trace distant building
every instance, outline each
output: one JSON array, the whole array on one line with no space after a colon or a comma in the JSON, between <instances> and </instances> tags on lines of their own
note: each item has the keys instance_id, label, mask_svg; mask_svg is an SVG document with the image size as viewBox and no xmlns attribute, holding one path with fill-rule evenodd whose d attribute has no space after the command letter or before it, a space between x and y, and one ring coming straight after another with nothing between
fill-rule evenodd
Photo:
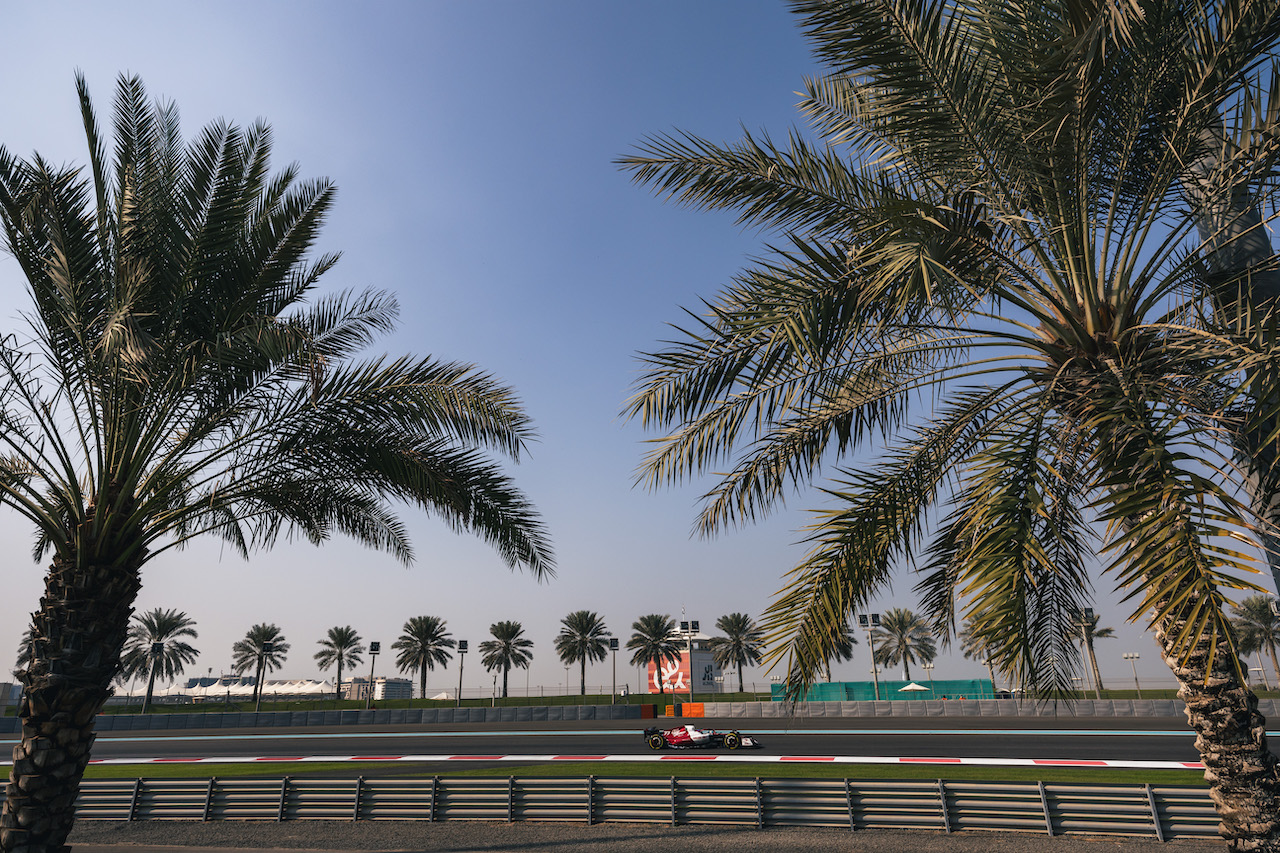
<instances>
[{"instance_id":1,"label":"distant building","mask_svg":"<svg viewBox=\"0 0 1280 853\"><path fill-rule=\"evenodd\" d=\"M373 679L373 701L378 701L394 699L411 699L413 695L413 682L405 678L388 678L380 676ZM343 687L344 696L348 699L361 700L368 698L369 690L369 680L362 677L355 677L348 682L344 682Z\"/></svg>"}]
</instances>

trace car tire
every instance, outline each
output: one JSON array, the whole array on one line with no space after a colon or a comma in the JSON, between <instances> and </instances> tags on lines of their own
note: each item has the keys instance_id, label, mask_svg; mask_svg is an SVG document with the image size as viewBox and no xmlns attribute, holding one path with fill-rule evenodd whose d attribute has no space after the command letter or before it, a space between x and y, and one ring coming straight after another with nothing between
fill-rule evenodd
<instances>
[{"instance_id":1,"label":"car tire","mask_svg":"<svg viewBox=\"0 0 1280 853\"><path fill-rule=\"evenodd\" d=\"M741 737L738 732L734 731L726 734L723 741L726 748L730 750L734 750L740 747L741 743Z\"/></svg>"},{"instance_id":2,"label":"car tire","mask_svg":"<svg viewBox=\"0 0 1280 853\"><path fill-rule=\"evenodd\" d=\"M665 746L665 741L662 735L658 733L656 733L649 736L647 740L649 747L654 750L662 750Z\"/></svg>"}]
</instances>

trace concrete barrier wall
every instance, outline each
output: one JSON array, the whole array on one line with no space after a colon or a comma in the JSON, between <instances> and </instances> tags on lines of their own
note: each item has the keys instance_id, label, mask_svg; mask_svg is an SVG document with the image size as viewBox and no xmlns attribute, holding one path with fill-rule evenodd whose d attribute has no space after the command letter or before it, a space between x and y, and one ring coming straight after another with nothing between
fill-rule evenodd
<instances>
[{"instance_id":1,"label":"concrete barrier wall","mask_svg":"<svg viewBox=\"0 0 1280 853\"><path fill-rule=\"evenodd\" d=\"M504 723L593 720L640 720L641 705L553 705L549 706L439 708L412 709L128 715L99 715L96 726L98 732L198 729L316 727L351 725L422 725L468 723ZM793 716L816 718L951 716L1126 717L1183 716L1185 704L1176 700L1080 700L1076 702L1038 705L1030 701L1002 700L933 700L809 702L793 706L780 702L733 702L703 703L705 717L782 718ZM1280 699L1259 699L1259 710L1280 732ZM0 718L0 734L16 734L20 727L16 717Z\"/></svg>"},{"instance_id":2,"label":"concrete barrier wall","mask_svg":"<svg viewBox=\"0 0 1280 853\"><path fill-rule=\"evenodd\" d=\"M1114 700L1078 700L1072 703L1037 703L1008 699L989 699L985 700L946 700L803 702L793 706L781 702L738 702L704 703L706 717L747 717L776 718L794 716L813 718L832 717L979 716L988 717L1010 716L1139 717L1184 716L1186 706L1179 700L1118 699ZM1259 700L1259 712L1274 724L1280 723L1280 699L1266 698Z\"/></svg>"}]
</instances>

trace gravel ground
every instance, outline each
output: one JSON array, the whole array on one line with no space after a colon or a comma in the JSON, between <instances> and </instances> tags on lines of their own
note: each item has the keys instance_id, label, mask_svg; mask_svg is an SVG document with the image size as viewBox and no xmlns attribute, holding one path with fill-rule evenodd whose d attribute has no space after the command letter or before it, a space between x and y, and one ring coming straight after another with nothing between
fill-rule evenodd
<instances>
[{"instance_id":1,"label":"gravel ground","mask_svg":"<svg viewBox=\"0 0 1280 853\"><path fill-rule=\"evenodd\" d=\"M141 848L194 850L207 849L418 851L425 853L487 853L543 851L562 853L723 853L759 848L774 853L829 853L833 850L878 853L1063 853L1225 853L1226 843L1213 840L1178 840L1162 843L1154 839L1083 836L1057 836L970 831L952 834L917 830L870 830L851 833L843 830L805 828L756 830L738 827L690 826L670 827L645 824L609 823L589 827L578 823L523 822L514 824L465 821L438 822L336 822L316 821L207 823L172 821L137 822L79 821L71 837L73 853L145 853Z\"/></svg>"}]
</instances>

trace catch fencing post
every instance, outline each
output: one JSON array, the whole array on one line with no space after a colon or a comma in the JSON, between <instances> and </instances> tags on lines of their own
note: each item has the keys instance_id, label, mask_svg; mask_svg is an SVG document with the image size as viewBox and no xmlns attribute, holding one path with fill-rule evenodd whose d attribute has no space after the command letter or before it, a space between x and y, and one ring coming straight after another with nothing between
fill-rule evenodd
<instances>
[{"instance_id":1,"label":"catch fencing post","mask_svg":"<svg viewBox=\"0 0 1280 853\"><path fill-rule=\"evenodd\" d=\"M1158 840L1163 843L1165 840L1161 819L1158 809L1153 789L1150 784L1145 784L1145 789L1149 804L1155 832Z\"/></svg>"},{"instance_id":2,"label":"catch fencing post","mask_svg":"<svg viewBox=\"0 0 1280 853\"><path fill-rule=\"evenodd\" d=\"M283 821L285 818L289 777L285 776L281 782L278 813L277 816L277 822Z\"/></svg>"},{"instance_id":3,"label":"catch fencing post","mask_svg":"<svg viewBox=\"0 0 1280 853\"><path fill-rule=\"evenodd\" d=\"M210 820L216 777L211 777L207 787L206 798L203 811L202 820L206 822Z\"/></svg>"},{"instance_id":4,"label":"catch fencing post","mask_svg":"<svg viewBox=\"0 0 1280 853\"><path fill-rule=\"evenodd\" d=\"M127 820L131 821L135 820L135 815L139 804L143 780L140 778L136 779L130 803Z\"/></svg>"},{"instance_id":5,"label":"catch fencing post","mask_svg":"<svg viewBox=\"0 0 1280 853\"><path fill-rule=\"evenodd\" d=\"M951 828L947 804L947 797L944 780L938 778L937 784L940 801L941 815L944 829L947 834L951 834Z\"/></svg>"},{"instance_id":6,"label":"catch fencing post","mask_svg":"<svg viewBox=\"0 0 1280 853\"><path fill-rule=\"evenodd\" d=\"M356 780L354 799L354 803L351 821L357 821L359 817L361 802L361 797L363 782L363 777L359 776Z\"/></svg>"},{"instance_id":7,"label":"catch fencing post","mask_svg":"<svg viewBox=\"0 0 1280 853\"><path fill-rule=\"evenodd\" d=\"M1039 781L1038 784L1047 833L1051 838L1054 834L1054 830L1046 788L1044 781Z\"/></svg>"}]
</instances>

